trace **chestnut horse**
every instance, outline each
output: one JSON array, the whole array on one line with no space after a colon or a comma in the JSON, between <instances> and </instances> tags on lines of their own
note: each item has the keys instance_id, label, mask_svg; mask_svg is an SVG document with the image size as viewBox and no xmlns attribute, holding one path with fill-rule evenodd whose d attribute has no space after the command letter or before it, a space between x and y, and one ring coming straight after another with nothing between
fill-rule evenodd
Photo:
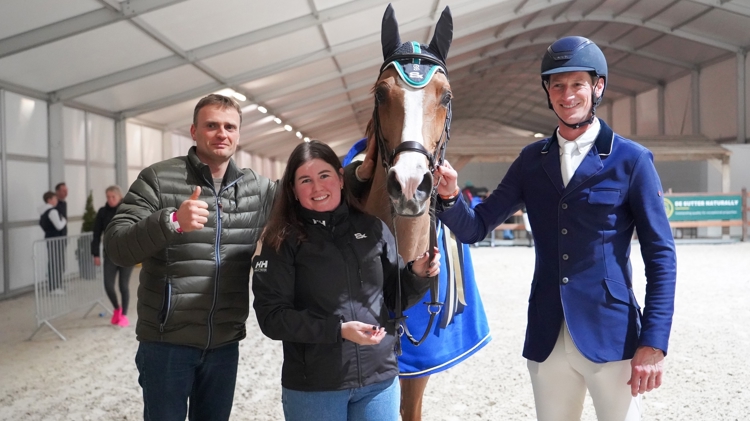
<instances>
[{"instance_id":1,"label":"chestnut horse","mask_svg":"<svg viewBox=\"0 0 750 421\"><path fill-rule=\"evenodd\" d=\"M449 137L452 95L445 62L452 38L452 18L448 6L443 12L436 26L434 35L429 45L412 42L401 43L393 8L389 5L383 17L381 37L384 61L374 87L375 107L367 132L367 158L382 163L383 170L375 169L369 191L364 193L363 206L366 211L386 222L396 237L399 254L408 262L427 250L431 251L436 242L434 219L433 173L436 166L441 164ZM433 323L436 315L455 311L438 300L449 301L443 290L438 296L439 282L434 278L431 292L426 295L427 307L418 305L406 311L424 316L422 321L412 315L408 321L398 310L395 318L411 342L403 341L403 356L399 358L401 373L401 414L404 421L421 421L422 398L430 375L454 365L476 352L489 341L489 331L481 302L474 285L467 285L471 293L465 296L473 300L471 310L455 318L445 317L440 327ZM447 334L434 334L441 327L462 337L449 353L428 351L430 356L416 355L430 346L435 350L443 348ZM446 355L444 360L428 362L425 368L416 368L405 374L401 361L407 357L418 360L442 353ZM445 280L445 269L466 263L471 264L469 255L465 259L459 250L460 258L453 259L448 266L443 261L440 281ZM458 294L461 314L466 303L463 283ZM471 327L459 326L463 315ZM407 324L411 329L418 340L411 338ZM451 253L440 250L444 260ZM425 338L427 346L416 348Z\"/></svg>"}]
</instances>

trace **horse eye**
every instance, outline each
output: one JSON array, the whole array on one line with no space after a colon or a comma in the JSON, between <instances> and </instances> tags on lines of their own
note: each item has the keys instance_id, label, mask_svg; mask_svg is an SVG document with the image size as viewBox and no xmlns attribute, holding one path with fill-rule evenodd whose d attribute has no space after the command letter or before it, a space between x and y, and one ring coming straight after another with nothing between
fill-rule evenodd
<instances>
[{"instance_id":1,"label":"horse eye","mask_svg":"<svg viewBox=\"0 0 750 421\"><path fill-rule=\"evenodd\" d=\"M382 104L384 102L385 96L385 95L382 90L378 89L379 90L376 90L374 94L376 103L378 104Z\"/></svg>"},{"instance_id":2,"label":"horse eye","mask_svg":"<svg viewBox=\"0 0 750 421\"><path fill-rule=\"evenodd\" d=\"M452 96L451 92L447 92L445 93L444 93L441 99L441 105L446 106L449 104L452 98Z\"/></svg>"}]
</instances>

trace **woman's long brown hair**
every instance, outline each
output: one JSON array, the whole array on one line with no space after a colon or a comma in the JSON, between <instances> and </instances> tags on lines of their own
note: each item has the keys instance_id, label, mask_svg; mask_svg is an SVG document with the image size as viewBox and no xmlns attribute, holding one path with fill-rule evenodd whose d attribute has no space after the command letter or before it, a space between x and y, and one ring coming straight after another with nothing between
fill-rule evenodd
<instances>
[{"instance_id":1,"label":"woman's long brown hair","mask_svg":"<svg viewBox=\"0 0 750 421\"><path fill-rule=\"evenodd\" d=\"M305 241L306 237L303 223L299 216L299 207L293 190L295 174L298 168L304 164L314 159L320 159L333 167L337 174L341 177L340 172L342 165L335 153L328 145L316 140L300 143L294 150L289 157L285 171L279 183L277 195L273 206L270 219L262 236L263 245L279 251L281 245L291 233L295 232L298 241ZM351 210L360 211L359 205L353 198L344 180L341 198L345 201Z\"/></svg>"}]
</instances>

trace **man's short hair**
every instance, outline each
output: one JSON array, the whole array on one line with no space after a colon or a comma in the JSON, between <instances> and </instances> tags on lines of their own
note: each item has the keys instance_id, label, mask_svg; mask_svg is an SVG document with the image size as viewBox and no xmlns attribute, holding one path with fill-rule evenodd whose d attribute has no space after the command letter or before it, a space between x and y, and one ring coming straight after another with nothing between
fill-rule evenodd
<instances>
[{"instance_id":1,"label":"man's short hair","mask_svg":"<svg viewBox=\"0 0 750 421\"><path fill-rule=\"evenodd\" d=\"M44 203L48 203L48 201L54 197L56 197L56 195L55 193L51 191L48 191L44 193L43 196Z\"/></svg>"},{"instance_id":2,"label":"man's short hair","mask_svg":"<svg viewBox=\"0 0 750 421\"><path fill-rule=\"evenodd\" d=\"M65 182L62 182L58 183L55 187L55 191L59 191L61 188L62 187L66 185L66 183Z\"/></svg>"},{"instance_id":3,"label":"man's short hair","mask_svg":"<svg viewBox=\"0 0 750 421\"><path fill-rule=\"evenodd\" d=\"M108 187L107 187L105 191L106 192L113 192L117 194L121 197L123 196L123 194L121 188L117 185L112 185Z\"/></svg>"},{"instance_id":4,"label":"man's short hair","mask_svg":"<svg viewBox=\"0 0 750 421\"><path fill-rule=\"evenodd\" d=\"M193 118L193 124L197 126L197 117L199 112L203 107L210 106L217 106L223 109L232 108L236 110L240 118L240 127L242 122L242 112L240 106L237 101L230 97L218 94L210 94L201 99L195 106Z\"/></svg>"}]
</instances>

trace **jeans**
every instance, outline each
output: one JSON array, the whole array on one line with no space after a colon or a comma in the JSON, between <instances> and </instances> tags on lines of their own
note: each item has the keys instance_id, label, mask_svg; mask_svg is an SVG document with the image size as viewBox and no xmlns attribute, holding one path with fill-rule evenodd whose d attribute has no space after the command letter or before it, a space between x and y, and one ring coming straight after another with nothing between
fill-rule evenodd
<instances>
[{"instance_id":1,"label":"jeans","mask_svg":"<svg viewBox=\"0 0 750 421\"><path fill-rule=\"evenodd\" d=\"M228 420L231 412L235 387L239 352L237 343L206 351L193 347L153 342L140 342L136 357L136 364L139 371L139 383L143 389L144 421L184 421L187 414L190 420L223 421Z\"/></svg>"},{"instance_id":2,"label":"jeans","mask_svg":"<svg viewBox=\"0 0 750 421\"><path fill-rule=\"evenodd\" d=\"M397 377L393 379L358 388L333 391L307 392L282 388L282 403L286 421L307 421L314 420L337 421L398 421L399 417L400 395L400 386Z\"/></svg>"}]
</instances>

